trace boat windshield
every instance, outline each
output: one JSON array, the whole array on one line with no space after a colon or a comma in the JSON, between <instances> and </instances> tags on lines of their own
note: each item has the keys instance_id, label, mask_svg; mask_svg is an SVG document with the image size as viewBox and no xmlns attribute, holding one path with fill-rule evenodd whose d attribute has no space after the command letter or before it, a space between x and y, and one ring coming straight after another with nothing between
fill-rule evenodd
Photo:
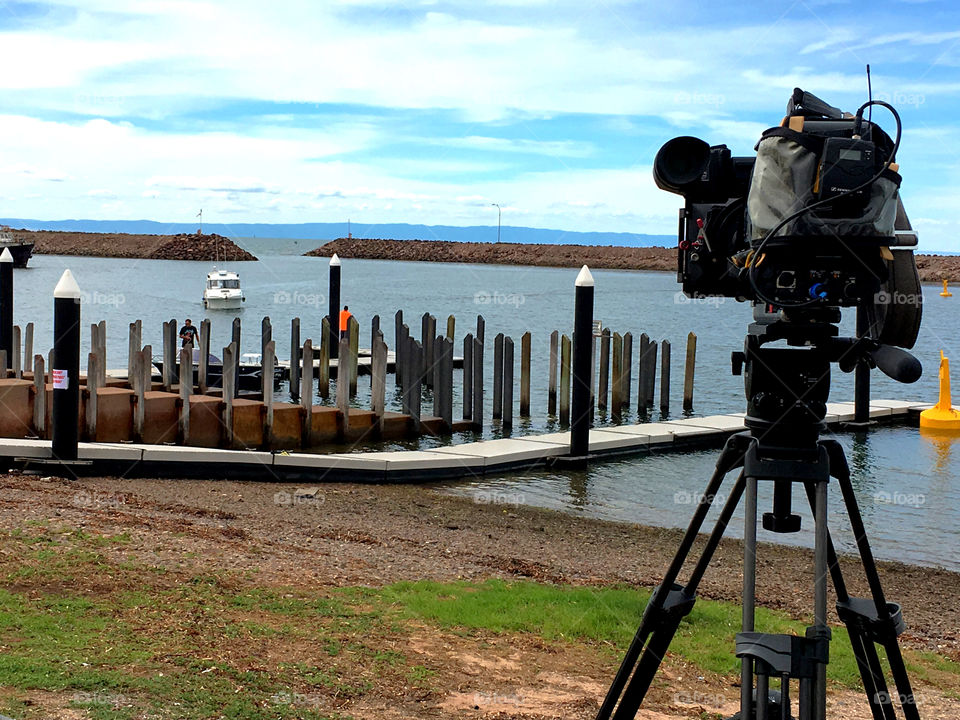
<instances>
[{"instance_id":1,"label":"boat windshield","mask_svg":"<svg viewBox=\"0 0 960 720\"><path fill-rule=\"evenodd\" d=\"M230 289L239 289L240 285L238 279L227 279L225 280L208 280L207 288L215 289L219 288Z\"/></svg>"}]
</instances>

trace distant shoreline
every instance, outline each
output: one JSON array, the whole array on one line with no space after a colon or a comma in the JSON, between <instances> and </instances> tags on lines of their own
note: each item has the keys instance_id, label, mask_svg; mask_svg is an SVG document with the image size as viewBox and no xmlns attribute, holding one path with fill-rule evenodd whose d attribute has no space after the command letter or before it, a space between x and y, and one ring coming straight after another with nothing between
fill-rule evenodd
<instances>
[{"instance_id":1,"label":"distant shoreline","mask_svg":"<svg viewBox=\"0 0 960 720\"><path fill-rule=\"evenodd\" d=\"M585 264L594 269L613 269L676 272L677 248L500 243L481 243L442 241L338 238L304 254L316 257L329 257L336 253L342 258L459 263L494 264L577 268ZM960 256L948 256L919 253L916 257L921 283L960 282Z\"/></svg>"},{"instance_id":2,"label":"distant shoreline","mask_svg":"<svg viewBox=\"0 0 960 720\"><path fill-rule=\"evenodd\" d=\"M594 269L612 269L676 272L676 249L665 247L634 247L602 245L492 243L443 241L340 238L326 243L303 255L328 258L337 252L342 258L434 262L514 265L575 268L585 264ZM258 259L228 238L213 234L152 235L148 234L94 233L13 229L11 233L15 238L36 243L34 254L151 259L214 261L218 258L231 262ZM918 254L916 258L921 281L925 283L960 282L960 256Z\"/></svg>"}]
</instances>

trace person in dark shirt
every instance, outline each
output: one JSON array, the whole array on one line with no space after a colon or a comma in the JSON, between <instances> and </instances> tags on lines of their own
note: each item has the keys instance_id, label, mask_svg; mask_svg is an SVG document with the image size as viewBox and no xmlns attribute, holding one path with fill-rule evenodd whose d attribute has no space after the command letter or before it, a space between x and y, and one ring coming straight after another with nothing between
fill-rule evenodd
<instances>
[{"instance_id":1,"label":"person in dark shirt","mask_svg":"<svg viewBox=\"0 0 960 720\"><path fill-rule=\"evenodd\" d=\"M185 320L185 325L179 330L179 336L182 341L182 346L187 347L188 343L192 346L196 346L198 337L197 329L193 326L189 318Z\"/></svg>"}]
</instances>

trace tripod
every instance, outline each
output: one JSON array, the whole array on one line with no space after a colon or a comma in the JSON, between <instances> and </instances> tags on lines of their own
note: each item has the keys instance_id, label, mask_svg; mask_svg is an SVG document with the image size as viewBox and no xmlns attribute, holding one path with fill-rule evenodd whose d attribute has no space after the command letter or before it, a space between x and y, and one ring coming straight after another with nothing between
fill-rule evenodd
<instances>
[{"instance_id":1,"label":"tripod","mask_svg":"<svg viewBox=\"0 0 960 720\"><path fill-rule=\"evenodd\" d=\"M680 624L695 605L697 589L740 501L745 497L742 627L736 638L736 654L741 663L740 711L732 720L791 720L791 681L797 681L799 720L826 720L826 672L831 634L827 621L827 574L833 581L839 618L845 623L874 720L897 720L897 714L876 646L884 648L905 720L920 720L897 638L906 629L899 605L886 600L858 506L843 449L836 440L820 439L829 391L830 363L851 369L863 356L875 360L888 375L913 376L905 369L912 359L907 353L874 343L832 337L836 330L819 326L823 334L809 347L762 347L763 342L790 336L792 329L776 323L748 334L744 352L734 354L734 374L745 370L748 431L731 436L722 450L715 469L661 585L652 593L639 627L598 713L597 720L633 720ZM773 482L773 512L763 513L762 528L779 534L799 531L802 518L792 513L792 485L802 484L814 518L814 620L803 637L755 632L758 483ZM869 599L850 596L827 524L828 485L832 477L839 485L870 592ZM726 476L739 467L740 472L686 584L676 582ZM779 680L780 694L770 690L770 679Z\"/></svg>"}]
</instances>

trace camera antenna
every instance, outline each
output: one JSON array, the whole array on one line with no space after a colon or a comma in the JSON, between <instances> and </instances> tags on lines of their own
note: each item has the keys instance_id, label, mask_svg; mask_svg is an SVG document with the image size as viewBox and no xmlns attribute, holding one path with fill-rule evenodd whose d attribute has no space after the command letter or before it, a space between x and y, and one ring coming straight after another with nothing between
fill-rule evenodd
<instances>
[{"instance_id":1,"label":"camera antenna","mask_svg":"<svg viewBox=\"0 0 960 720\"><path fill-rule=\"evenodd\" d=\"M869 62L866 66L866 73L868 89L868 100L871 104L868 111L868 122L872 121L872 88L870 68Z\"/></svg>"}]
</instances>

